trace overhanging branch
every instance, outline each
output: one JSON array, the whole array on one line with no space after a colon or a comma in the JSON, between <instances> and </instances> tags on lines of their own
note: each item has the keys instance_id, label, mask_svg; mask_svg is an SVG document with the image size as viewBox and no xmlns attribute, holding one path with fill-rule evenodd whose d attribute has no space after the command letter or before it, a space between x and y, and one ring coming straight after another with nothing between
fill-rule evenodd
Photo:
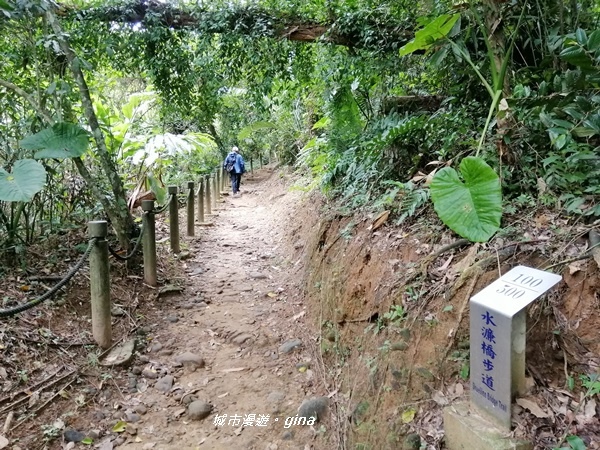
<instances>
[{"instance_id":1,"label":"overhanging branch","mask_svg":"<svg viewBox=\"0 0 600 450\"><path fill-rule=\"evenodd\" d=\"M135 25L149 28L160 26L176 29L186 29L204 33L238 34L285 39L304 42L322 42L351 47L376 49L380 51L396 50L413 38L413 26L397 23L391 20L386 25L368 15L357 19L351 26L344 26L339 20L328 23L318 23L290 17L250 5L218 11L199 7L186 9L174 7L170 4L152 0L136 0L112 6L104 6L88 9L76 9L70 6L61 6L56 14L64 18L75 17L81 20L88 20Z\"/></svg>"}]
</instances>

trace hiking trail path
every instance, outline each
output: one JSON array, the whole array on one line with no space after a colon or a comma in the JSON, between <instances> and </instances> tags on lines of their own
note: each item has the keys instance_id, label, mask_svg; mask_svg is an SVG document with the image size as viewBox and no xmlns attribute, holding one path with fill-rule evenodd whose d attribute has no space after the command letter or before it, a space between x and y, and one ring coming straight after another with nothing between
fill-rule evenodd
<instances>
[{"instance_id":1,"label":"hiking trail path","mask_svg":"<svg viewBox=\"0 0 600 450\"><path fill-rule=\"evenodd\" d=\"M196 228L196 237L182 237L183 247L189 246L190 258L177 262L184 279L169 281L183 286L183 293L158 299L155 307L160 309L159 322L148 326L145 342L128 372L130 393L123 392L120 413L127 425L118 442L105 441L105 447L131 450L214 449L314 449L320 425L290 425L293 419L304 399L328 395L310 366L311 352L316 345L303 325L305 306L300 294L299 283L285 269L294 266L284 241L286 224L293 219L294 207L302 195L288 190L273 168L264 168L244 177L241 197L224 196L210 219L215 226ZM218 415L221 425L214 423Z\"/></svg>"}]
</instances>

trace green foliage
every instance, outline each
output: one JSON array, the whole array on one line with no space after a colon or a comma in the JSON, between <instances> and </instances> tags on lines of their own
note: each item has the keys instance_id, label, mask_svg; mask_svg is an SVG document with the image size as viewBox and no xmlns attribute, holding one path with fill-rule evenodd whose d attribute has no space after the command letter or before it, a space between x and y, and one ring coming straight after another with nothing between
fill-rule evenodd
<instances>
[{"instance_id":1,"label":"green foliage","mask_svg":"<svg viewBox=\"0 0 600 450\"><path fill-rule=\"evenodd\" d=\"M577 436L571 435L570 435L566 437L566 442L568 443L569 447L565 447L555 448L552 450L585 450L588 448L587 447L581 438Z\"/></svg>"},{"instance_id":2,"label":"green foliage","mask_svg":"<svg viewBox=\"0 0 600 450\"><path fill-rule=\"evenodd\" d=\"M249 137L256 132L267 129L271 129L275 128L275 124L270 122L260 121L261 122L256 122L245 127L238 133L238 139L241 141Z\"/></svg>"},{"instance_id":3,"label":"green foliage","mask_svg":"<svg viewBox=\"0 0 600 450\"><path fill-rule=\"evenodd\" d=\"M11 174L0 167L0 200L12 202L16 201L25 202L30 201L34 195L41 190L46 182L46 172L43 166L36 161L29 159L24 159L14 162Z\"/></svg>"},{"instance_id":4,"label":"green foliage","mask_svg":"<svg viewBox=\"0 0 600 450\"><path fill-rule=\"evenodd\" d=\"M393 324L401 321L405 319L406 313L404 309L401 305L392 305L389 311L384 314L384 319Z\"/></svg>"},{"instance_id":5,"label":"green foliage","mask_svg":"<svg viewBox=\"0 0 600 450\"><path fill-rule=\"evenodd\" d=\"M375 202L375 207L382 206L387 208L391 207L395 210L397 217L396 224L402 224L408 218L414 216L418 210L424 206L428 202L430 195L430 190L416 186L411 180L405 183L387 180L382 183L382 186L390 186L390 189Z\"/></svg>"},{"instance_id":6,"label":"green foliage","mask_svg":"<svg viewBox=\"0 0 600 450\"><path fill-rule=\"evenodd\" d=\"M474 242L486 242L499 229L502 212L502 199L500 181L493 169L480 158L468 157L461 160L460 169L464 183L459 177L458 173L452 168L446 167L437 172L431 184L431 194L435 209L441 220L449 227L463 237Z\"/></svg>"},{"instance_id":7,"label":"green foliage","mask_svg":"<svg viewBox=\"0 0 600 450\"><path fill-rule=\"evenodd\" d=\"M415 33L415 38L410 42L402 47L399 52L400 56L405 56L419 50L428 50L430 47L441 39L449 35L459 20L460 18L460 14L443 14L432 20Z\"/></svg>"},{"instance_id":8,"label":"green foliage","mask_svg":"<svg viewBox=\"0 0 600 450\"><path fill-rule=\"evenodd\" d=\"M58 159L78 157L83 155L87 150L89 143L89 136L87 132L75 124L61 122L56 124L33 135L24 138L19 144L24 148L30 150L40 150L35 153L35 159L47 159L51 158Z\"/></svg>"}]
</instances>

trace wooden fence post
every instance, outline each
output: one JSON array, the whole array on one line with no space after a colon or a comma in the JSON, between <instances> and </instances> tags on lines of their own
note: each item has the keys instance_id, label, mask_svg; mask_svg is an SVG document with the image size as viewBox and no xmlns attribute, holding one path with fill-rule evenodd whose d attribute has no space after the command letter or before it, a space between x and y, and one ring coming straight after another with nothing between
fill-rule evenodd
<instances>
[{"instance_id":1,"label":"wooden fence post","mask_svg":"<svg viewBox=\"0 0 600 450\"><path fill-rule=\"evenodd\" d=\"M157 287L156 246L155 219L154 210L154 200L142 200L142 209L144 213L142 217L143 235L143 255L144 277L145 283L153 287Z\"/></svg>"},{"instance_id":2,"label":"wooden fence post","mask_svg":"<svg viewBox=\"0 0 600 450\"><path fill-rule=\"evenodd\" d=\"M195 203L194 182L190 180L187 184L188 188L187 207L187 236L195 236L195 212L194 214Z\"/></svg>"},{"instance_id":3,"label":"wooden fence post","mask_svg":"<svg viewBox=\"0 0 600 450\"><path fill-rule=\"evenodd\" d=\"M217 208L217 199L218 195L217 192L217 188L216 173L212 173L212 188L213 192L212 199L212 206L214 212Z\"/></svg>"},{"instance_id":4,"label":"wooden fence post","mask_svg":"<svg viewBox=\"0 0 600 450\"><path fill-rule=\"evenodd\" d=\"M178 192L178 186L168 186L169 202L169 212L170 234L170 244L172 252L176 254L180 253L179 230L178 202L177 194Z\"/></svg>"},{"instance_id":5,"label":"wooden fence post","mask_svg":"<svg viewBox=\"0 0 600 450\"><path fill-rule=\"evenodd\" d=\"M90 272L91 308L93 336L97 344L102 348L106 349L110 347L112 342L111 315L110 282L109 274L108 245L106 238L108 231L107 221L90 221L88 224L88 231L89 237L97 239L89 256Z\"/></svg>"},{"instance_id":6,"label":"wooden fence post","mask_svg":"<svg viewBox=\"0 0 600 450\"><path fill-rule=\"evenodd\" d=\"M198 220L200 223L204 223L204 182L203 178L200 178L198 191L197 196L197 204L198 216Z\"/></svg>"},{"instance_id":7,"label":"wooden fence post","mask_svg":"<svg viewBox=\"0 0 600 450\"><path fill-rule=\"evenodd\" d=\"M206 175L205 177L206 185L206 211L207 215L211 215L212 211L211 210L211 188L210 175Z\"/></svg>"}]
</instances>

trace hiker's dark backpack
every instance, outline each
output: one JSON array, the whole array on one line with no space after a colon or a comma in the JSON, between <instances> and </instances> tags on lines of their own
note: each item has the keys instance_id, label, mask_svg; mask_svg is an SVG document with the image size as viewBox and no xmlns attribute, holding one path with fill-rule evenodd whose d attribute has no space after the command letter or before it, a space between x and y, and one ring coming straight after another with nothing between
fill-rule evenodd
<instances>
[{"instance_id":1,"label":"hiker's dark backpack","mask_svg":"<svg viewBox=\"0 0 600 450\"><path fill-rule=\"evenodd\" d=\"M232 152L228 154L228 155L225 162L225 170L230 174L234 171L234 167L237 156L236 153Z\"/></svg>"}]
</instances>

